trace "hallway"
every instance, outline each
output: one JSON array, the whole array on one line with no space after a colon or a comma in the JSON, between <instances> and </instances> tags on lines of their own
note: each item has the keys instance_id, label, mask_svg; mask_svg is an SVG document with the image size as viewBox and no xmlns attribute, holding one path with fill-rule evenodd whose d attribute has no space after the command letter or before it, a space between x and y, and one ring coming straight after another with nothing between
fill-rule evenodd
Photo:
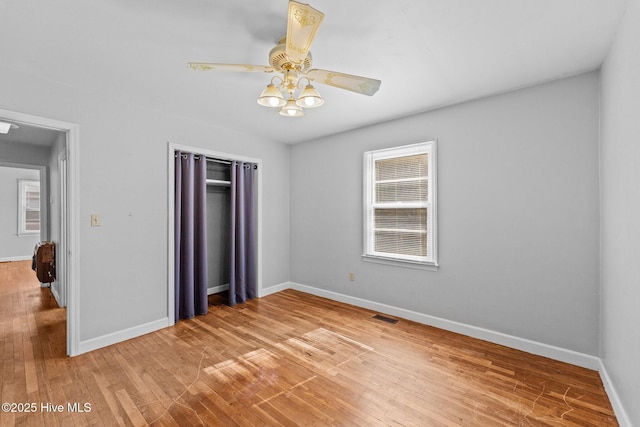
<instances>
[{"instance_id":1,"label":"hallway","mask_svg":"<svg viewBox=\"0 0 640 427\"><path fill-rule=\"evenodd\" d=\"M73 382L71 368L73 361L66 356L66 316L65 309L59 308L49 288L42 288L35 274L31 269L31 260L0 263L0 347L2 358L2 402L38 402L55 402L57 396L64 395L64 388ZM0 425L13 425L12 418L16 420L25 415L8 413L3 411L0 415Z\"/></svg>"}]
</instances>

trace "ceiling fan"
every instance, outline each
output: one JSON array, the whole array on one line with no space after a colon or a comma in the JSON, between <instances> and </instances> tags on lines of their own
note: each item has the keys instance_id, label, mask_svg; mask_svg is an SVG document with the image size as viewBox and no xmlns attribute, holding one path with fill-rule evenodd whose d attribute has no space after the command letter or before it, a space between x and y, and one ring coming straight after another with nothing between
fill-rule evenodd
<instances>
[{"instance_id":1,"label":"ceiling fan","mask_svg":"<svg viewBox=\"0 0 640 427\"><path fill-rule=\"evenodd\" d=\"M310 82L315 82L371 96L378 91L381 81L364 77L319 69L312 69L312 56L309 50L325 15L309 5L290 0L288 7L288 16L287 33L269 53L269 66L241 64L230 64L195 62L188 62L190 69L201 71L216 71L282 73L282 77L275 75L257 100L260 105L280 109L280 114L286 117L300 117L304 115L303 108L316 108L325 102ZM288 95L288 99L284 99L283 92ZM306 79L306 84L302 90L302 84ZM296 91L301 90L296 97Z\"/></svg>"}]
</instances>

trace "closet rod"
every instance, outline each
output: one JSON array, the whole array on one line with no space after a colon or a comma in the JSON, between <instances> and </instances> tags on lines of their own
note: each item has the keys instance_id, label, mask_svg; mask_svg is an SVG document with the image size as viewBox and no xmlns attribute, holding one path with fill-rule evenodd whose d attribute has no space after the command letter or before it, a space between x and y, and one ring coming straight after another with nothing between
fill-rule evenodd
<instances>
[{"instance_id":1,"label":"closet rod","mask_svg":"<svg viewBox=\"0 0 640 427\"><path fill-rule=\"evenodd\" d=\"M205 157L206 161L209 162L213 162L218 163L231 165L230 164L233 162L226 160L209 157ZM257 169L258 168L257 164L253 164L253 169Z\"/></svg>"},{"instance_id":2,"label":"closet rod","mask_svg":"<svg viewBox=\"0 0 640 427\"><path fill-rule=\"evenodd\" d=\"M231 161L224 160L215 158L207 157L205 157L206 161L209 162L225 164L231 164Z\"/></svg>"},{"instance_id":3,"label":"closet rod","mask_svg":"<svg viewBox=\"0 0 640 427\"><path fill-rule=\"evenodd\" d=\"M224 186L229 186L230 188L231 182L229 181L220 180L210 179L206 179L206 183L207 185Z\"/></svg>"}]
</instances>

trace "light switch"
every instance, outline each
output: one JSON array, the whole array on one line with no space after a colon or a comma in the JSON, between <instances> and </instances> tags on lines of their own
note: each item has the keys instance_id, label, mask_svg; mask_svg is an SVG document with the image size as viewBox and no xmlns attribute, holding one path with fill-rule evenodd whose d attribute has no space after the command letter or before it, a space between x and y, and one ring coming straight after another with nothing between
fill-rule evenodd
<instances>
[{"instance_id":1,"label":"light switch","mask_svg":"<svg viewBox=\"0 0 640 427\"><path fill-rule=\"evenodd\" d=\"M101 218L99 214L91 214L91 226L93 227L97 227L101 226Z\"/></svg>"}]
</instances>

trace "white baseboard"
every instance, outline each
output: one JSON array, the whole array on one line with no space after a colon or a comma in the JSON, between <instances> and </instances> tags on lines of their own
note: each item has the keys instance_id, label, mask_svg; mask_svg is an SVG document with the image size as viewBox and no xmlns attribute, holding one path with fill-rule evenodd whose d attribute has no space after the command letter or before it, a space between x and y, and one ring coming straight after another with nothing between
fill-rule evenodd
<instances>
[{"instance_id":1,"label":"white baseboard","mask_svg":"<svg viewBox=\"0 0 640 427\"><path fill-rule=\"evenodd\" d=\"M0 262L4 262L21 261L32 260L33 255L26 255L24 256L20 256L8 257L0 258Z\"/></svg>"},{"instance_id":2,"label":"white baseboard","mask_svg":"<svg viewBox=\"0 0 640 427\"><path fill-rule=\"evenodd\" d=\"M212 286L207 288L207 295L210 295L225 291L229 289L229 284L223 284L225 285L220 285Z\"/></svg>"},{"instance_id":3,"label":"white baseboard","mask_svg":"<svg viewBox=\"0 0 640 427\"><path fill-rule=\"evenodd\" d=\"M79 343L79 350L77 355L91 351L134 338L170 326L168 317L134 327L104 335L99 337L93 338ZM261 297L287 289L291 287L289 282L285 282L268 288L261 291L259 297ZM209 294L228 289L228 285L223 285L207 289Z\"/></svg>"},{"instance_id":4,"label":"white baseboard","mask_svg":"<svg viewBox=\"0 0 640 427\"><path fill-rule=\"evenodd\" d=\"M169 319L166 318L161 319L130 328L101 336L84 341L80 341L77 355L91 351L114 344L162 329L169 326Z\"/></svg>"},{"instance_id":5,"label":"white baseboard","mask_svg":"<svg viewBox=\"0 0 640 427\"><path fill-rule=\"evenodd\" d=\"M51 292L59 307L63 307L64 306L60 303L61 301L60 295L58 294L57 287L53 285L58 282L52 282L54 283L50 283L50 288Z\"/></svg>"},{"instance_id":6,"label":"white baseboard","mask_svg":"<svg viewBox=\"0 0 640 427\"><path fill-rule=\"evenodd\" d=\"M458 333L556 360L599 371L606 391L611 403L620 427L632 427L631 423L603 362L600 358L566 349L482 328L400 308L293 282L284 282L270 287L261 289L258 297L264 297L288 289L292 289L344 303L413 321L423 324ZM79 343L79 354L88 352L171 326L167 317L152 322L87 340Z\"/></svg>"},{"instance_id":7,"label":"white baseboard","mask_svg":"<svg viewBox=\"0 0 640 427\"><path fill-rule=\"evenodd\" d=\"M293 282L289 282L289 288L364 308L453 332L542 356L579 366L599 371L601 365L598 357L510 335L425 314L363 299Z\"/></svg>"},{"instance_id":8,"label":"white baseboard","mask_svg":"<svg viewBox=\"0 0 640 427\"><path fill-rule=\"evenodd\" d=\"M293 287L291 282L284 282L270 287L261 289L258 296L259 298L267 296Z\"/></svg>"},{"instance_id":9,"label":"white baseboard","mask_svg":"<svg viewBox=\"0 0 640 427\"><path fill-rule=\"evenodd\" d=\"M606 369L604 362L600 359L600 365L599 370L603 384L604 384L605 390L610 401L620 427L633 427L633 426L626 411L623 406L616 389Z\"/></svg>"},{"instance_id":10,"label":"white baseboard","mask_svg":"<svg viewBox=\"0 0 640 427\"><path fill-rule=\"evenodd\" d=\"M620 427L633 427L626 411L623 406L616 389L609 376L603 361L598 357L554 346L477 327L384 304L342 294L293 282L277 285L278 291L289 288L341 302L387 314L446 330L491 342L545 357L598 371L600 375Z\"/></svg>"}]
</instances>

